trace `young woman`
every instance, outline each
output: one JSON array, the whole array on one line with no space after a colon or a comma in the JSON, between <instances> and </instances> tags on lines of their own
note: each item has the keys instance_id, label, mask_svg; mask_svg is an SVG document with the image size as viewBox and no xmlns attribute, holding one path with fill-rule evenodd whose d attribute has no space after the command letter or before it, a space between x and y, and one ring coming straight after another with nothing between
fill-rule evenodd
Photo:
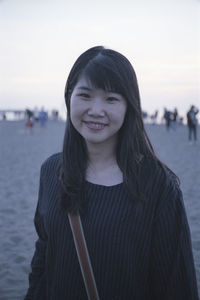
<instances>
[{"instance_id":1,"label":"young woman","mask_svg":"<svg viewBox=\"0 0 200 300\"><path fill-rule=\"evenodd\" d=\"M67 110L67 122L62 153L56 154L47 159L41 167L39 198L35 218L35 225L39 237L36 243L36 249L32 261L32 271L29 277L30 285L25 299L50 300L85 300L87 296L68 218L68 213L80 215L98 291L101 300L197 300L197 289L189 229L181 193L177 178L156 156L144 128L141 111L139 91L136 76L131 64L123 55L115 51L101 47L94 47L83 53L76 61L70 73L66 84L65 95Z\"/></svg>"}]
</instances>

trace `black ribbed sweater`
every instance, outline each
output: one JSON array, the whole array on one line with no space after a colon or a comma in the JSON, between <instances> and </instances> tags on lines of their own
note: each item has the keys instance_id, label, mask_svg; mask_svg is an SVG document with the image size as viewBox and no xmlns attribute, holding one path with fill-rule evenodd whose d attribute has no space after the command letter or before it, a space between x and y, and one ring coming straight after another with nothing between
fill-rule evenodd
<instances>
[{"instance_id":1,"label":"black ribbed sweater","mask_svg":"<svg viewBox=\"0 0 200 300\"><path fill-rule=\"evenodd\" d=\"M112 186L104 186L85 182L85 189L87 204L85 211L81 216L84 231L94 273L101 300L198 300L196 281L189 230L181 193L175 178L169 174L170 183L166 186L163 170L149 159L143 159L139 181L145 197L142 201L133 201L128 194L123 183ZM40 181L39 198L35 218L35 225L39 238L36 243L36 249L32 261L32 271L29 277L30 285L25 300L85 300L87 297L77 257L67 214L60 206L59 193L60 186L56 176L56 170L60 157L60 153L52 156L42 165Z\"/></svg>"}]
</instances>

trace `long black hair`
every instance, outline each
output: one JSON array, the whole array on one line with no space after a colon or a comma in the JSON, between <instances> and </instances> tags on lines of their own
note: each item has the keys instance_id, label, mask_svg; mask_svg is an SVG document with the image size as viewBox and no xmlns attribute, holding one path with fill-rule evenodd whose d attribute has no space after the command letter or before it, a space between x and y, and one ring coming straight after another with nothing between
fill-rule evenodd
<instances>
[{"instance_id":1,"label":"long black hair","mask_svg":"<svg viewBox=\"0 0 200 300\"><path fill-rule=\"evenodd\" d=\"M88 160L87 148L83 137L77 131L72 124L70 116L70 99L74 88L81 76L85 76L91 83L95 87L121 94L127 100L127 110L124 122L118 133L117 152L116 151L117 162L123 174L123 180L129 192L135 199L139 197L139 191L132 190L133 180L137 182L140 163L142 157L150 157L155 161L159 163L162 168L166 171L166 166L162 164L155 154L152 146L145 130L142 117L139 89L135 72L131 64L125 56L113 50L105 48L101 46L91 48L82 54L81 54L74 64L67 79L65 90L65 100L67 108L67 120L63 146L62 159L58 170L59 174L59 178L61 185L61 197L62 205L68 211L76 213L84 207L84 191L85 177Z\"/></svg>"}]
</instances>

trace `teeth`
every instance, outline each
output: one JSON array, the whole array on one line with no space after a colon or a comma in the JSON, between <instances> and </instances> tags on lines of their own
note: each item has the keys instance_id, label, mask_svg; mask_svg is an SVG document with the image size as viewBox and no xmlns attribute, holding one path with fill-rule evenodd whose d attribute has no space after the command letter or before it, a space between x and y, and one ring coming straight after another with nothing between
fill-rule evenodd
<instances>
[{"instance_id":1,"label":"teeth","mask_svg":"<svg viewBox=\"0 0 200 300\"><path fill-rule=\"evenodd\" d=\"M88 127L94 129L103 129L105 125L104 124L94 123L87 123Z\"/></svg>"}]
</instances>

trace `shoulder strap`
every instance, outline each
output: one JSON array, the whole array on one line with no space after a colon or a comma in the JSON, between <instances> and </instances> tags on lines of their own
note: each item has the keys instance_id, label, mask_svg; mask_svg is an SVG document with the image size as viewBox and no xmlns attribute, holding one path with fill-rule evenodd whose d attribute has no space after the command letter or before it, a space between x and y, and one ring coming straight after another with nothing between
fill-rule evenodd
<instances>
[{"instance_id":1,"label":"shoulder strap","mask_svg":"<svg viewBox=\"0 0 200 300\"><path fill-rule=\"evenodd\" d=\"M99 297L97 288L93 272L91 263L85 239L82 225L81 221L80 216L79 214L73 215L68 213L68 216L72 232L78 258L83 278L89 300L99 300Z\"/></svg>"}]
</instances>

